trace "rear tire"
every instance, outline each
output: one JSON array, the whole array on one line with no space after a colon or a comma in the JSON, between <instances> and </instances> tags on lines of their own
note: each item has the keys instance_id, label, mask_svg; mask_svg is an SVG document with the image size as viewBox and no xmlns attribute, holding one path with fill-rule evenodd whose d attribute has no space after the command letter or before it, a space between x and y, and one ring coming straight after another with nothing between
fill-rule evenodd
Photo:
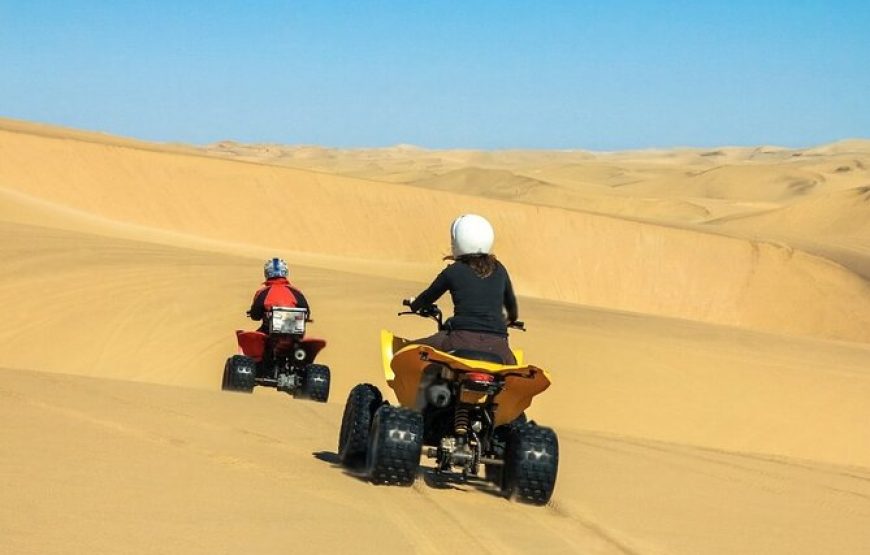
<instances>
[{"instance_id":1,"label":"rear tire","mask_svg":"<svg viewBox=\"0 0 870 555\"><path fill-rule=\"evenodd\" d=\"M367 456L367 474L375 484L391 484L408 487L412 485L417 475L423 443L423 420L421 414L406 408L382 405L374 415L369 441Z\"/></svg>"},{"instance_id":2,"label":"rear tire","mask_svg":"<svg viewBox=\"0 0 870 555\"><path fill-rule=\"evenodd\" d=\"M294 397L304 399L309 399L320 402L327 402L330 390L330 370L327 366L318 364L310 364L305 367L303 380L301 385L294 393Z\"/></svg>"},{"instance_id":3,"label":"rear tire","mask_svg":"<svg viewBox=\"0 0 870 555\"><path fill-rule=\"evenodd\" d=\"M501 425L495 429L492 439L492 450L495 457L504 461L511 432L514 427L526 424L528 420L524 411L518 417L508 424ZM504 469L504 465L492 464L484 464L484 475L486 480L494 484L504 491L505 490Z\"/></svg>"},{"instance_id":4,"label":"rear tire","mask_svg":"<svg viewBox=\"0 0 870 555\"><path fill-rule=\"evenodd\" d=\"M256 364L254 360L249 357L241 355L234 355L226 361L223 377L222 389L226 391L233 391L249 393L253 391L255 384Z\"/></svg>"},{"instance_id":5,"label":"rear tire","mask_svg":"<svg viewBox=\"0 0 870 555\"><path fill-rule=\"evenodd\" d=\"M352 468L361 466L365 462L372 420L377 409L382 403L382 396L379 390L373 385L367 383L356 385L349 393L342 420L338 445L338 454L342 464L347 467Z\"/></svg>"},{"instance_id":6,"label":"rear tire","mask_svg":"<svg viewBox=\"0 0 870 555\"><path fill-rule=\"evenodd\" d=\"M508 442L504 470L504 481L503 492L509 497L514 493L519 501L544 506L550 499L554 490L558 467L558 439L555 431L550 428L528 423L512 426Z\"/></svg>"}]
</instances>

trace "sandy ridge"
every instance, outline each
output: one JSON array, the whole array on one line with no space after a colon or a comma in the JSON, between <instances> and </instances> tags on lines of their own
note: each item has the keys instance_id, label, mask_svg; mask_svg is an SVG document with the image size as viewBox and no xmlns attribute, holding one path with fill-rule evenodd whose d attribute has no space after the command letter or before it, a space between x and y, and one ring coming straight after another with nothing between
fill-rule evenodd
<instances>
[{"instance_id":1,"label":"sandy ridge","mask_svg":"<svg viewBox=\"0 0 870 555\"><path fill-rule=\"evenodd\" d=\"M870 328L870 298L867 283L844 269L799 252L759 243L596 215L461 195L309 173L304 171L215 160L63 140L0 134L5 162L0 168L0 186L109 219L233 243L257 244L320 255L426 265L430 272L438 268L435 253L444 252L443 225L457 213L474 210L489 216L500 231L498 252L509 264L521 292L533 296L590 305L794 333L867 341ZM793 306L799 297L801 311L770 315L769 306ZM38 161L47 155L56 163L47 166ZM259 214L255 224L242 215ZM198 205L196 212L184 211L183 206ZM298 210L323 205L327 210ZM60 190L54 185L62 181L67 186Z\"/></svg>"}]
</instances>

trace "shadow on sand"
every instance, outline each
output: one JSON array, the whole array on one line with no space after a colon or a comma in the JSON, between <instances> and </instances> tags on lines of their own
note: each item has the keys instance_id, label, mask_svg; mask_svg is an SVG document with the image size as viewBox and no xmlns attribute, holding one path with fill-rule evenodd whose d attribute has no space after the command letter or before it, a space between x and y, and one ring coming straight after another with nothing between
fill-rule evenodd
<instances>
[{"instance_id":1,"label":"shadow on sand","mask_svg":"<svg viewBox=\"0 0 870 555\"><path fill-rule=\"evenodd\" d=\"M332 468L340 470L346 475L362 481L368 481L367 477L363 469L349 468L342 465L338 454L330 451L319 451L312 453L312 456L318 460L330 464Z\"/></svg>"},{"instance_id":2,"label":"shadow on sand","mask_svg":"<svg viewBox=\"0 0 870 555\"><path fill-rule=\"evenodd\" d=\"M483 479L472 477L465 479L458 475L437 473L434 468L421 466L418 475L429 488L460 491L466 492L475 490L480 491L492 496L504 498L503 494L497 486ZM347 468L343 466L337 453L329 451L312 452L312 457L329 464L334 468L341 470L344 474L365 482L369 481L364 468Z\"/></svg>"},{"instance_id":3,"label":"shadow on sand","mask_svg":"<svg viewBox=\"0 0 870 555\"><path fill-rule=\"evenodd\" d=\"M312 453L315 458L319 460L333 465L334 466L341 467L341 462L338 454L334 452L324 451L321 451Z\"/></svg>"},{"instance_id":4,"label":"shadow on sand","mask_svg":"<svg viewBox=\"0 0 870 555\"><path fill-rule=\"evenodd\" d=\"M449 489L459 491L479 491L495 497L505 497L500 490L495 484L482 478L474 477L469 477L464 479L459 475L438 473L434 468L428 467L421 467L420 472L426 485L434 489Z\"/></svg>"}]
</instances>

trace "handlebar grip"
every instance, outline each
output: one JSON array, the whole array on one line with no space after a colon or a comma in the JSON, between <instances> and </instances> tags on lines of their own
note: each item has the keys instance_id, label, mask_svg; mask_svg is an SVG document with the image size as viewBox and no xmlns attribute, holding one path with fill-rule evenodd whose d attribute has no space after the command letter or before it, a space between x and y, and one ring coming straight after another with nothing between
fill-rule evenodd
<instances>
[{"instance_id":1,"label":"handlebar grip","mask_svg":"<svg viewBox=\"0 0 870 555\"><path fill-rule=\"evenodd\" d=\"M410 307L413 299L412 299L407 298L402 300L402 305Z\"/></svg>"}]
</instances>

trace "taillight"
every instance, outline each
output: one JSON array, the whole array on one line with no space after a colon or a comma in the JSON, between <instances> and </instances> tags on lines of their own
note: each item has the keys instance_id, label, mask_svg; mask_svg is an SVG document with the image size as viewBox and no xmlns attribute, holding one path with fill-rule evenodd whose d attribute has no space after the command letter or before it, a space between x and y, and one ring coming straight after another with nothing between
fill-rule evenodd
<instances>
[{"instance_id":1,"label":"taillight","mask_svg":"<svg viewBox=\"0 0 870 555\"><path fill-rule=\"evenodd\" d=\"M482 384L488 384L494 382L495 378L492 374L484 373L473 372L465 373L465 380L474 382Z\"/></svg>"},{"instance_id":2,"label":"taillight","mask_svg":"<svg viewBox=\"0 0 870 555\"><path fill-rule=\"evenodd\" d=\"M463 403L476 404L485 402L487 396L496 393L498 389L494 375L488 373L478 372L468 372L463 376L461 395L460 399Z\"/></svg>"}]
</instances>

